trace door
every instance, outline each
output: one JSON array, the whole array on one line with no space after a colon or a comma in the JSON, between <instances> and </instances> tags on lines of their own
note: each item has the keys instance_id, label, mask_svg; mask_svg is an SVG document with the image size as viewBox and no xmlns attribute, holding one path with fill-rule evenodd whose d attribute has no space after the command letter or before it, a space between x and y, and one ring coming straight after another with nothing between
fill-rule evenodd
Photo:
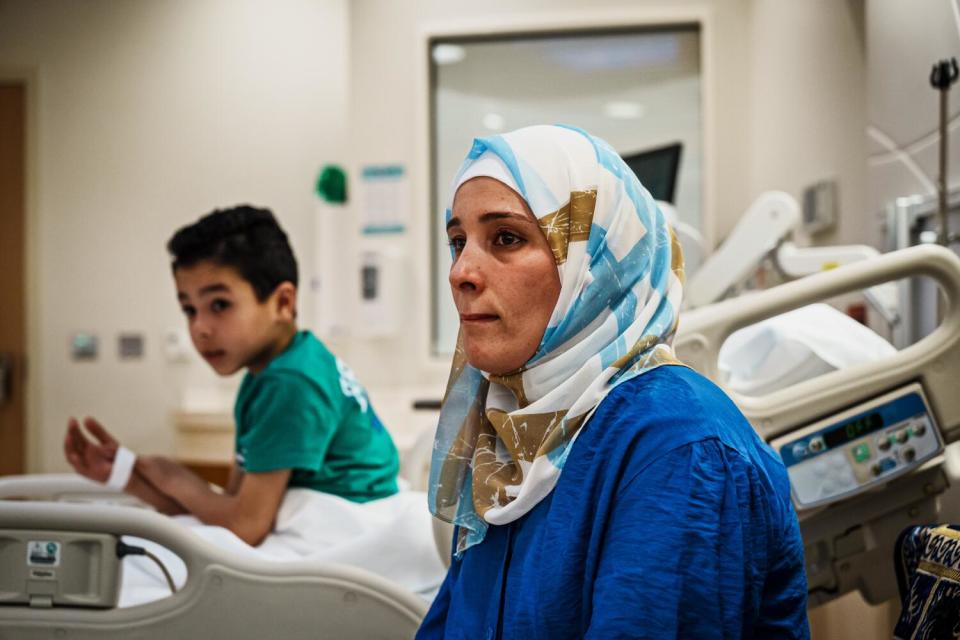
<instances>
[{"instance_id":1,"label":"door","mask_svg":"<svg viewBox=\"0 0 960 640\"><path fill-rule=\"evenodd\" d=\"M26 346L25 323L25 141L26 89L24 83L0 82L0 475L23 473L25 468L25 358Z\"/></svg>"}]
</instances>

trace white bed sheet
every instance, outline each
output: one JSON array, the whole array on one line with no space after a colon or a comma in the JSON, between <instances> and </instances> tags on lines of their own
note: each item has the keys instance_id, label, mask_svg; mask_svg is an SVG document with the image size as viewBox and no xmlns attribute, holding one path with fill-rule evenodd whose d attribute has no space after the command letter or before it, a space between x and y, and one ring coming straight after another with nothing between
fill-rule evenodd
<instances>
[{"instance_id":1,"label":"white bed sheet","mask_svg":"<svg viewBox=\"0 0 960 640\"><path fill-rule=\"evenodd\" d=\"M176 520L205 540L231 552L280 562L323 561L359 567L380 575L429 600L438 590L446 571L440 559L433 539L431 516L427 508L426 493L405 490L391 497L362 504L351 502L339 497L307 489L288 489L279 510L275 530L257 547L251 547L226 528L204 525L192 516L177 516ZM170 596L169 588L159 568L148 558L141 556L124 557L119 607L130 607ZM186 583L187 573L184 563L172 552L148 540L126 535L125 542L143 546L159 557L170 572L178 589Z\"/></svg>"},{"instance_id":2,"label":"white bed sheet","mask_svg":"<svg viewBox=\"0 0 960 640\"><path fill-rule=\"evenodd\" d=\"M749 326L733 333L721 347L718 358L718 363L724 385L735 392L750 396L760 396L827 373L859 364L878 360L896 353L896 349L881 336L829 305L818 303L796 309Z\"/></svg>"}]
</instances>

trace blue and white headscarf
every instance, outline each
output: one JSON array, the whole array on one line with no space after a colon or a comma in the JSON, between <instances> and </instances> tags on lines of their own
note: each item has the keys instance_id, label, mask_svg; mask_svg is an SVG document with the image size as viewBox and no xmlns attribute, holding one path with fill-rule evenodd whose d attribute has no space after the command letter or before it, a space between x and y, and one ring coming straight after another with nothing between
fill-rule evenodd
<instances>
[{"instance_id":1,"label":"blue and white headscarf","mask_svg":"<svg viewBox=\"0 0 960 640\"><path fill-rule=\"evenodd\" d=\"M536 354L520 370L503 376L481 372L467 364L459 340L437 431L430 476L429 503L433 514L460 527L457 554L482 541L489 524L500 525L519 519L553 490L580 429L604 397L618 384L663 364L679 364L670 345L677 325L683 282L682 258L679 247L661 211L628 166L607 143L578 129L560 126L534 126L501 135L476 139L454 182L453 194L465 181L478 176L494 177L518 193L528 204L553 251L561 283L559 298Z\"/></svg>"}]
</instances>

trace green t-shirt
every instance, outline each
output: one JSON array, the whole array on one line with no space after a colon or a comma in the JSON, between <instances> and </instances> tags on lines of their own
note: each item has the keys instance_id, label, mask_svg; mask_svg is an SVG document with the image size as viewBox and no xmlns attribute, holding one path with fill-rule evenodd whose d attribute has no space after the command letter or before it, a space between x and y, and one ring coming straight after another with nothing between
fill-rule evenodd
<instances>
[{"instance_id":1,"label":"green t-shirt","mask_svg":"<svg viewBox=\"0 0 960 640\"><path fill-rule=\"evenodd\" d=\"M289 486L304 487L337 495L356 502L365 502L397 493L398 454L390 436L374 412L366 392L346 365L328 351L310 331L302 331L295 336L288 348L257 374L247 373L240 387L235 405L237 463L247 472L265 472L286 469L292 470Z\"/></svg>"}]
</instances>

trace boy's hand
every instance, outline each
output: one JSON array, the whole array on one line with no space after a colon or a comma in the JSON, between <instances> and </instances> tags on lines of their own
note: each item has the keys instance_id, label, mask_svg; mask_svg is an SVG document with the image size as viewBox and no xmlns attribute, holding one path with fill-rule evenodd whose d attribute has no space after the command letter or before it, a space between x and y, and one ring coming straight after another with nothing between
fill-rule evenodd
<instances>
[{"instance_id":1,"label":"boy's hand","mask_svg":"<svg viewBox=\"0 0 960 640\"><path fill-rule=\"evenodd\" d=\"M91 418L85 418L83 424L86 430L97 442L92 441L84 434L77 419L71 418L68 423L68 427L64 442L64 451L67 460L78 474L98 482L105 482L109 479L115 457L119 444L104 428L100 423Z\"/></svg>"}]
</instances>

